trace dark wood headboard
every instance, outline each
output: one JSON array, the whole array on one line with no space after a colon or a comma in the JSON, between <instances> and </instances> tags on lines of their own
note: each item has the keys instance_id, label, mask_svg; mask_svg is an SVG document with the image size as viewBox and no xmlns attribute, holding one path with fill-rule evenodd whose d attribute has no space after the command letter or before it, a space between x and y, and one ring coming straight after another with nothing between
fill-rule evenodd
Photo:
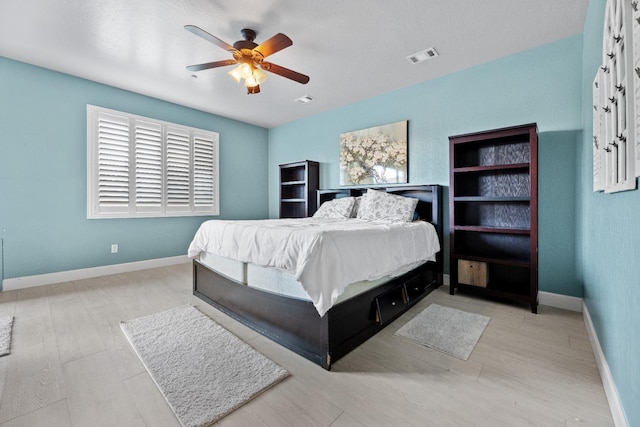
<instances>
[{"instance_id":1,"label":"dark wood headboard","mask_svg":"<svg viewBox=\"0 0 640 427\"><path fill-rule=\"evenodd\" d=\"M408 185L406 186L372 187L349 187L337 189L322 189L317 191L317 206L319 207L324 201L345 197L355 197L360 196L366 192L369 188L376 190L407 197L417 198L419 200L416 209L419 219L427 221L434 225L438 234L440 241L441 250L437 255L438 270L441 275L443 271L443 253L444 249L443 244L443 214L442 185Z\"/></svg>"}]
</instances>

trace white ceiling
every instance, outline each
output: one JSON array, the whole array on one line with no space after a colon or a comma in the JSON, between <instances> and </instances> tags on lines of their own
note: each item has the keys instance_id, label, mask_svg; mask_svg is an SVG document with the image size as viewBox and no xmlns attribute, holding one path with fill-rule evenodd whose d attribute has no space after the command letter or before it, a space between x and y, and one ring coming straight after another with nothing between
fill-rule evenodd
<instances>
[{"instance_id":1,"label":"white ceiling","mask_svg":"<svg viewBox=\"0 0 640 427\"><path fill-rule=\"evenodd\" d=\"M434 78L583 32L588 0L392 0L13 0L0 0L0 55L230 118L269 128ZM241 39L240 30L249 27L258 33L255 41L259 43L282 31L293 40L293 46L269 56L269 61L310 76L310 83L303 85L273 74L261 86L261 94L250 95L226 73L231 67L198 72L196 79L184 66L232 58L229 53L183 29L186 24L196 25L230 44ZM418 64L411 64L405 57L433 46L441 56ZM305 94L316 100L305 105L293 101Z\"/></svg>"}]
</instances>

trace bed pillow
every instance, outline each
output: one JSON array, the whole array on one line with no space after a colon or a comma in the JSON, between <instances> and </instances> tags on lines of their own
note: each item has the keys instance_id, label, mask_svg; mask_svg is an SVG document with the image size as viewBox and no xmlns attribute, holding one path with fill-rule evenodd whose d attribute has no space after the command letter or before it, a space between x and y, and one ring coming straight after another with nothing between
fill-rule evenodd
<instances>
[{"instance_id":1,"label":"bed pillow","mask_svg":"<svg viewBox=\"0 0 640 427\"><path fill-rule=\"evenodd\" d=\"M350 218L354 203L354 197L344 197L337 199L326 201L320 207L313 215L314 218Z\"/></svg>"},{"instance_id":2,"label":"bed pillow","mask_svg":"<svg viewBox=\"0 0 640 427\"><path fill-rule=\"evenodd\" d=\"M380 191L369 189L362 198L357 214L357 219L374 220L382 220L398 222L409 222L413 220L418 199L395 195Z\"/></svg>"}]
</instances>

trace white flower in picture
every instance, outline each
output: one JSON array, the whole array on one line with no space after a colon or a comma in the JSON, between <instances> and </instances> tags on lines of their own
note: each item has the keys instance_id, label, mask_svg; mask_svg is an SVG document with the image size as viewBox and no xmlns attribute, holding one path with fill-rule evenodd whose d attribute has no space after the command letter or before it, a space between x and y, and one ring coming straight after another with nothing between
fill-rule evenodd
<instances>
[{"instance_id":1,"label":"white flower in picture","mask_svg":"<svg viewBox=\"0 0 640 427\"><path fill-rule=\"evenodd\" d=\"M407 120L394 123L346 133L340 134L340 168L341 172L340 185L407 183L407 153L408 149L407 134Z\"/></svg>"}]
</instances>

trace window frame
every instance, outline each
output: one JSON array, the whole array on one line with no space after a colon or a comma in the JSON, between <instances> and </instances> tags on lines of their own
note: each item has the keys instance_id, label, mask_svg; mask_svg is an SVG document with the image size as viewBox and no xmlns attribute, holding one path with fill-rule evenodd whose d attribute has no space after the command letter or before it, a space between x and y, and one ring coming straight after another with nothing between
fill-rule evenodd
<instances>
[{"instance_id":1,"label":"window frame","mask_svg":"<svg viewBox=\"0 0 640 427\"><path fill-rule=\"evenodd\" d=\"M219 133L87 104L87 219L205 216L219 216ZM121 184L113 200L106 201L107 197L100 194L101 170L106 164L104 152L100 163L100 130L110 127L111 120L119 122L116 161L121 166L119 183L114 188ZM140 157L143 150L141 139L135 131L150 129L159 132L159 143L157 134L149 137L150 144L160 144L152 147L151 154L148 149L144 155L151 155L150 168L154 170L149 182L142 182ZM174 156L172 162L173 168L182 171L179 176L168 174L168 137L170 133L182 138L181 152ZM188 170L188 195L184 185L171 186L181 196L169 198L169 183L183 182ZM184 143L188 139L188 156L185 158ZM118 180L107 177L106 184L112 184ZM103 148L107 145L103 137ZM146 197L137 198L138 194Z\"/></svg>"}]
</instances>

